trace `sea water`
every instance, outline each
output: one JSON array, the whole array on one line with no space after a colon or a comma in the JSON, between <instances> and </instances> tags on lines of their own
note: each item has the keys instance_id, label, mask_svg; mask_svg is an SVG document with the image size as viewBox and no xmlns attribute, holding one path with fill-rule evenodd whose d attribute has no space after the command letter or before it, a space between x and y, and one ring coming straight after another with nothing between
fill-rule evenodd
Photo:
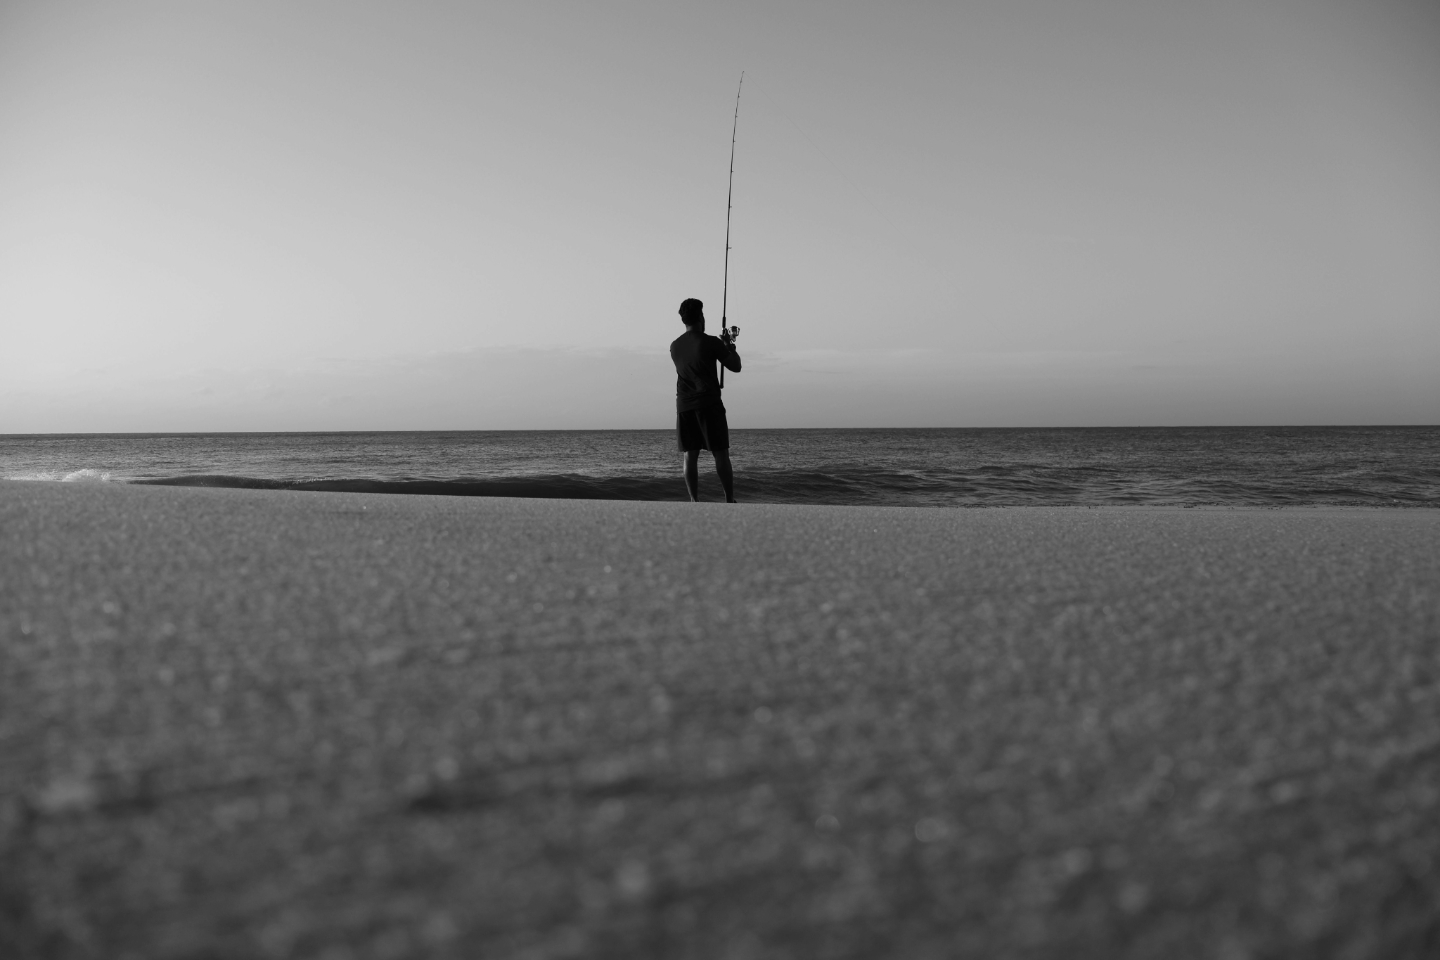
<instances>
[{"instance_id":1,"label":"sea water","mask_svg":"<svg viewBox=\"0 0 1440 960\"><path fill-rule=\"evenodd\" d=\"M1440 506L1440 427L1261 427L1253 428L935 429L734 430L731 437L738 498L749 502L921 506L1084 505ZM0 477L11 479L455 495L650 500L685 500L672 431L541 431L35 435L0 436ZM701 499L723 499L707 455L702 454Z\"/></svg>"}]
</instances>

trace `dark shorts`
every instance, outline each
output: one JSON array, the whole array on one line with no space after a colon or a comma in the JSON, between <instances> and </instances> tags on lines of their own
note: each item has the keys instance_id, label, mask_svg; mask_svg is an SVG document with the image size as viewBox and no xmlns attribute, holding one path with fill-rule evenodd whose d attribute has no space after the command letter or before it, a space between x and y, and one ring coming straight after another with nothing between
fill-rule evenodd
<instances>
[{"instance_id":1,"label":"dark shorts","mask_svg":"<svg viewBox=\"0 0 1440 960\"><path fill-rule=\"evenodd\" d=\"M677 436L678 448L683 451L698 450L725 451L729 448L728 423L724 406L714 406L698 410L683 411L677 412Z\"/></svg>"}]
</instances>

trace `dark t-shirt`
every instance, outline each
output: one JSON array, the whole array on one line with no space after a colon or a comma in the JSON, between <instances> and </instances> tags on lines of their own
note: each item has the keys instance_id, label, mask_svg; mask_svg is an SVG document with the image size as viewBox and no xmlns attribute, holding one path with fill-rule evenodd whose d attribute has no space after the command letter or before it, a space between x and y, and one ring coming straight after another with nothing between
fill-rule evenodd
<instances>
[{"instance_id":1,"label":"dark t-shirt","mask_svg":"<svg viewBox=\"0 0 1440 960\"><path fill-rule=\"evenodd\" d=\"M717 376L715 364L719 362L732 371L740 372L740 359L733 346L728 347L718 337L687 331L671 343L670 352L677 371L677 411L684 412L721 404L721 388Z\"/></svg>"}]
</instances>

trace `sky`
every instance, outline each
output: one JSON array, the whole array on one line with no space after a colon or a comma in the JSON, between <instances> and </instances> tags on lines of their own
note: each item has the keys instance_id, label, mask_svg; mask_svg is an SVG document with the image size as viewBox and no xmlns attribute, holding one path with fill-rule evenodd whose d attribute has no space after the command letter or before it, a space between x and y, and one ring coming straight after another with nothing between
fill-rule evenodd
<instances>
[{"instance_id":1,"label":"sky","mask_svg":"<svg viewBox=\"0 0 1440 960\"><path fill-rule=\"evenodd\" d=\"M728 309L746 369L725 384L732 427L948 427L1440 423L1440 4L1418 0L1010 0L932 2L474 3L403 2L91 3L0 1L0 433L273 430L667 428L675 375L666 355L682 298L703 298L713 331L721 313L727 175L737 80L745 70L736 147Z\"/></svg>"}]
</instances>

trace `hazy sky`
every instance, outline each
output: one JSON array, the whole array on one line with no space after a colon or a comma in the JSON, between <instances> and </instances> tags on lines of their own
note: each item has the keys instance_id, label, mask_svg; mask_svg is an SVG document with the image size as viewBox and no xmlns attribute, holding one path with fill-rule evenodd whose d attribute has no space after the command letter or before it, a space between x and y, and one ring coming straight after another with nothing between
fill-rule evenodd
<instances>
[{"instance_id":1,"label":"hazy sky","mask_svg":"<svg viewBox=\"0 0 1440 960\"><path fill-rule=\"evenodd\" d=\"M674 422L669 355L679 300L698 295L719 322L727 163L736 80L746 70L736 165L730 303L747 369L726 386L732 426L966 426L1440 422L1440 5L1426 0L1093 0L824 3L71 3L0 1L0 432L193 430L667 427Z\"/></svg>"}]
</instances>

